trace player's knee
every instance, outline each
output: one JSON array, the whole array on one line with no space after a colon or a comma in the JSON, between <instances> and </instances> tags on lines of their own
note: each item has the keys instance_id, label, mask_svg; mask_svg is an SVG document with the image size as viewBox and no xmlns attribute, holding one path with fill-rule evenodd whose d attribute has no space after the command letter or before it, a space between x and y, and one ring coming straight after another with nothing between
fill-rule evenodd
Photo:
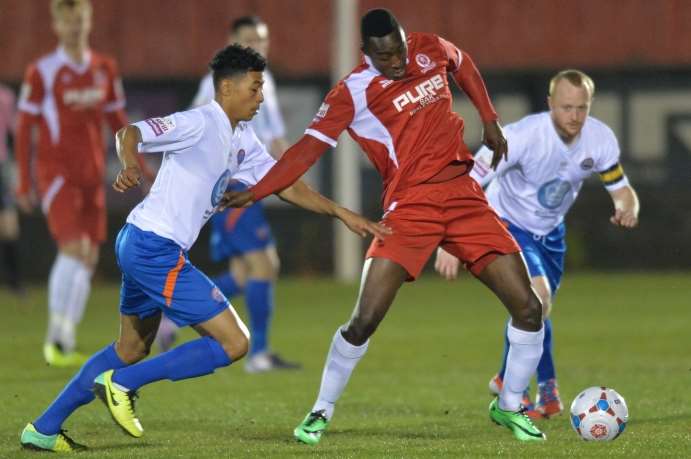
<instances>
[{"instance_id":1,"label":"player's knee","mask_svg":"<svg viewBox=\"0 0 691 459\"><path fill-rule=\"evenodd\" d=\"M364 344L376 330L379 322L373 316L359 315L352 318L344 329L343 334L344 338L350 343L357 346Z\"/></svg>"},{"instance_id":2,"label":"player's knee","mask_svg":"<svg viewBox=\"0 0 691 459\"><path fill-rule=\"evenodd\" d=\"M149 355L151 346L145 342L141 341L131 341L119 340L116 345L116 351L120 359L127 364L133 364L142 360Z\"/></svg>"},{"instance_id":3,"label":"player's knee","mask_svg":"<svg viewBox=\"0 0 691 459\"><path fill-rule=\"evenodd\" d=\"M242 335L234 339L227 343L223 344L223 348L229 358L233 361L239 360L245 356L249 350L249 336Z\"/></svg>"},{"instance_id":4,"label":"player's knee","mask_svg":"<svg viewBox=\"0 0 691 459\"><path fill-rule=\"evenodd\" d=\"M542 326L542 304L538 296L531 290L530 293L522 303L520 307L514 310L515 311L512 315L512 322L520 328L525 330L538 331Z\"/></svg>"}]
</instances>

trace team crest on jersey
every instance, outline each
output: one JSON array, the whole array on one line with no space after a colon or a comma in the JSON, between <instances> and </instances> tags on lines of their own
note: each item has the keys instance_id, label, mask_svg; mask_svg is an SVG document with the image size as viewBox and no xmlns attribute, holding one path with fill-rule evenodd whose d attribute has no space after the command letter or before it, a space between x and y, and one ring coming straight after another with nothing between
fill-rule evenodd
<instances>
[{"instance_id":1,"label":"team crest on jersey","mask_svg":"<svg viewBox=\"0 0 691 459\"><path fill-rule=\"evenodd\" d=\"M244 160L246 155L244 149L240 149L237 154L237 159L238 167Z\"/></svg>"},{"instance_id":2,"label":"team crest on jersey","mask_svg":"<svg viewBox=\"0 0 691 459\"><path fill-rule=\"evenodd\" d=\"M594 167L594 162L593 158L585 158L580 164L581 169L585 171L590 170Z\"/></svg>"},{"instance_id":3,"label":"team crest on jersey","mask_svg":"<svg viewBox=\"0 0 691 459\"><path fill-rule=\"evenodd\" d=\"M435 67L436 67L436 63L431 60L427 55L422 53L418 53L415 57L415 60L418 65L423 73L427 72Z\"/></svg>"},{"instance_id":4,"label":"team crest on jersey","mask_svg":"<svg viewBox=\"0 0 691 459\"><path fill-rule=\"evenodd\" d=\"M214 286L211 291L211 296L213 300L219 303L222 303L226 301L226 298L218 287Z\"/></svg>"},{"instance_id":5,"label":"team crest on jersey","mask_svg":"<svg viewBox=\"0 0 691 459\"><path fill-rule=\"evenodd\" d=\"M538 191L538 201L544 208L553 209L560 207L568 193L572 190L572 186L570 182L559 179L555 179L543 184Z\"/></svg>"},{"instance_id":6,"label":"team crest on jersey","mask_svg":"<svg viewBox=\"0 0 691 459\"><path fill-rule=\"evenodd\" d=\"M176 126L174 119L170 116L162 118L150 118L146 120L146 122L152 130L157 137L173 130Z\"/></svg>"}]
</instances>

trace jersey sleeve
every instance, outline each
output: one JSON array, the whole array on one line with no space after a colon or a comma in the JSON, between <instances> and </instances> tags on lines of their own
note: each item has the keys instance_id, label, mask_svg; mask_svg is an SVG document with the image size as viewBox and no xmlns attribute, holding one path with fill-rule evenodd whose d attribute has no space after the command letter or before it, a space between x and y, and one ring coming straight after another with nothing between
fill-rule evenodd
<instances>
[{"instance_id":1,"label":"jersey sleeve","mask_svg":"<svg viewBox=\"0 0 691 459\"><path fill-rule=\"evenodd\" d=\"M526 150L526 144L525 140L527 136L524 129L519 122L510 124L504 127L503 131L508 143L508 154L506 159L501 160L496 170L491 169L491 164L494 152L484 145L479 149L474 158L475 162L474 166L470 174L481 186L486 187L497 175L501 175L504 171L513 166L520 163Z\"/></svg>"},{"instance_id":2,"label":"jersey sleeve","mask_svg":"<svg viewBox=\"0 0 691 459\"><path fill-rule=\"evenodd\" d=\"M134 123L134 126L138 127L141 133L142 141L138 146L140 152L146 153L159 152L170 152L187 148L197 143L200 139L204 130L205 122L203 115L194 109L190 111L180 112L164 117L151 118Z\"/></svg>"},{"instance_id":3,"label":"jersey sleeve","mask_svg":"<svg viewBox=\"0 0 691 459\"><path fill-rule=\"evenodd\" d=\"M596 165L596 169L603 184L608 191L615 191L628 185L628 180L620 163L620 150L618 142L614 133L608 130L605 137L601 143L603 149L602 154Z\"/></svg>"},{"instance_id":4,"label":"jersey sleeve","mask_svg":"<svg viewBox=\"0 0 691 459\"><path fill-rule=\"evenodd\" d=\"M463 54L460 49L450 42L440 37L437 37L440 45L445 53L447 60L447 71L453 73L457 72L459 69L463 60Z\"/></svg>"},{"instance_id":5,"label":"jersey sleeve","mask_svg":"<svg viewBox=\"0 0 691 459\"><path fill-rule=\"evenodd\" d=\"M108 72L109 79L105 105L103 109L105 112L109 113L124 109L126 103L124 90L122 82L116 62L113 60L108 60L106 65Z\"/></svg>"},{"instance_id":6,"label":"jersey sleeve","mask_svg":"<svg viewBox=\"0 0 691 459\"><path fill-rule=\"evenodd\" d=\"M212 76L209 72L209 74L205 75L200 82L198 90L191 104L191 109L208 103L214 99L215 95L215 91L214 89Z\"/></svg>"},{"instance_id":7,"label":"jersey sleeve","mask_svg":"<svg viewBox=\"0 0 691 459\"><path fill-rule=\"evenodd\" d=\"M43 82L39 71L36 65L32 64L27 68L22 85L18 105L18 109L23 112L33 115L39 115L41 112L41 108L45 93Z\"/></svg>"},{"instance_id":8,"label":"jersey sleeve","mask_svg":"<svg viewBox=\"0 0 691 459\"><path fill-rule=\"evenodd\" d=\"M233 179L237 180L244 183L249 186L253 186L263 178L276 163L276 161L269 153L266 148L260 141L250 126L245 127L250 131L246 136L247 141L243 142L243 146L245 149L245 157L240 164L238 171L233 175Z\"/></svg>"},{"instance_id":9,"label":"jersey sleeve","mask_svg":"<svg viewBox=\"0 0 691 459\"><path fill-rule=\"evenodd\" d=\"M354 117L354 105L350 92L345 84L342 80L338 85L331 90L327 95L319 109L305 133L333 147L337 146L337 138L351 123Z\"/></svg>"}]
</instances>

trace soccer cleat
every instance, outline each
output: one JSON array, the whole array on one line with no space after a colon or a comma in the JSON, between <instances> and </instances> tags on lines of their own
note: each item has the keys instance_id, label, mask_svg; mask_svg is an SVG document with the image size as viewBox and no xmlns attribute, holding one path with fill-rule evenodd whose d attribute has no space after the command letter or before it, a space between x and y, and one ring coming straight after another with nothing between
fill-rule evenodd
<instances>
[{"instance_id":1,"label":"soccer cleat","mask_svg":"<svg viewBox=\"0 0 691 459\"><path fill-rule=\"evenodd\" d=\"M22 448L39 451L49 451L61 453L67 453L87 450L86 446L77 443L66 435L66 431L62 430L58 433L53 435L46 435L37 431L32 423L28 423L21 433L20 441Z\"/></svg>"},{"instance_id":2,"label":"soccer cleat","mask_svg":"<svg viewBox=\"0 0 691 459\"><path fill-rule=\"evenodd\" d=\"M52 343L50 344L45 344L43 350L44 358L48 365L61 368L80 367L89 359L87 355L74 351L70 352L63 352L61 348L56 344Z\"/></svg>"},{"instance_id":3,"label":"soccer cleat","mask_svg":"<svg viewBox=\"0 0 691 459\"><path fill-rule=\"evenodd\" d=\"M301 424L294 429L294 436L297 441L310 445L316 445L320 440L322 434L326 429L328 427L329 421L326 417L324 410L320 410L309 413L302 422Z\"/></svg>"},{"instance_id":4,"label":"soccer cleat","mask_svg":"<svg viewBox=\"0 0 691 459\"><path fill-rule=\"evenodd\" d=\"M555 377L543 382L538 382L538 393L536 399L536 411L540 413L543 417L548 418L562 413L564 408L559 396L558 387Z\"/></svg>"},{"instance_id":5,"label":"soccer cleat","mask_svg":"<svg viewBox=\"0 0 691 459\"><path fill-rule=\"evenodd\" d=\"M531 419L536 420L542 418L542 413L536 410L535 406L530 398L529 387L523 392L523 397L521 403L526 413ZM496 374L489 382L489 387L490 393L499 396L503 387L503 381L500 375Z\"/></svg>"},{"instance_id":6,"label":"soccer cleat","mask_svg":"<svg viewBox=\"0 0 691 459\"><path fill-rule=\"evenodd\" d=\"M135 400L137 397L136 391L125 391L118 388L112 381L113 369L100 374L95 380L93 388L95 394L101 399L108 409L114 421L128 434L136 438L142 437L144 433L143 428L135 413Z\"/></svg>"},{"instance_id":7,"label":"soccer cleat","mask_svg":"<svg viewBox=\"0 0 691 459\"><path fill-rule=\"evenodd\" d=\"M525 407L516 412L510 411L506 411L499 408L498 403L498 397L495 397L489 405L489 417L495 424L504 426L510 429L518 440L523 441L542 441L546 440L546 436L535 426L530 418L526 413Z\"/></svg>"},{"instance_id":8,"label":"soccer cleat","mask_svg":"<svg viewBox=\"0 0 691 459\"><path fill-rule=\"evenodd\" d=\"M249 357L248 358L245 364L245 371L252 374L257 373L262 373L277 370L295 370L303 368L299 363L291 362L285 360L275 353L262 352Z\"/></svg>"}]
</instances>

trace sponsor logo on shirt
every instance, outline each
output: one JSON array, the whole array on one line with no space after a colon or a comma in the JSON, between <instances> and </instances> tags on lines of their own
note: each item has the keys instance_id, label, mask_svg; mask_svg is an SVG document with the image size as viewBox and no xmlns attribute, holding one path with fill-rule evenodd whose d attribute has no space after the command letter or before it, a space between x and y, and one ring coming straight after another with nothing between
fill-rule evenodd
<instances>
[{"instance_id":1,"label":"sponsor logo on shirt","mask_svg":"<svg viewBox=\"0 0 691 459\"><path fill-rule=\"evenodd\" d=\"M244 160L246 155L244 149L240 149L237 154L237 159L238 167Z\"/></svg>"},{"instance_id":2,"label":"sponsor logo on shirt","mask_svg":"<svg viewBox=\"0 0 691 459\"><path fill-rule=\"evenodd\" d=\"M385 79L380 81L380 84L383 89L387 87L393 83L393 80L392 80Z\"/></svg>"},{"instance_id":3,"label":"sponsor logo on shirt","mask_svg":"<svg viewBox=\"0 0 691 459\"><path fill-rule=\"evenodd\" d=\"M430 70L436 67L436 63L431 60L426 54L418 53L415 57L415 61L420 68L423 73L427 73Z\"/></svg>"},{"instance_id":4,"label":"sponsor logo on shirt","mask_svg":"<svg viewBox=\"0 0 691 459\"><path fill-rule=\"evenodd\" d=\"M81 89L71 89L64 91L62 99L64 104L73 108L82 109L90 108L96 106L102 102L105 97L105 92L102 88L96 87Z\"/></svg>"},{"instance_id":5,"label":"sponsor logo on shirt","mask_svg":"<svg viewBox=\"0 0 691 459\"><path fill-rule=\"evenodd\" d=\"M394 106L398 112L402 112L406 105L419 104L421 107L437 101L439 98L437 94L437 90L444 88L444 81L441 75L436 75L419 84L411 91L407 91L394 99L393 102Z\"/></svg>"},{"instance_id":6,"label":"sponsor logo on shirt","mask_svg":"<svg viewBox=\"0 0 691 459\"><path fill-rule=\"evenodd\" d=\"M150 118L146 120L146 122L152 130L156 136L162 135L174 129L176 125L174 120L171 116L163 118Z\"/></svg>"},{"instance_id":7,"label":"sponsor logo on shirt","mask_svg":"<svg viewBox=\"0 0 691 459\"><path fill-rule=\"evenodd\" d=\"M315 116L315 118L317 118L321 119L325 117L330 107L330 105L326 103L322 103L318 111Z\"/></svg>"},{"instance_id":8,"label":"sponsor logo on shirt","mask_svg":"<svg viewBox=\"0 0 691 459\"><path fill-rule=\"evenodd\" d=\"M572 190L572 186L570 182L559 179L555 179L543 184L539 189L537 195L539 203L544 207L548 209L555 209L560 207L568 193Z\"/></svg>"},{"instance_id":9,"label":"sponsor logo on shirt","mask_svg":"<svg viewBox=\"0 0 691 459\"><path fill-rule=\"evenodd\" d=\"M222 175L219 178L213 188L211 196L211 204L214 209L218 206L225 192L230 181L232 175L231 171L226 169Z\"/></svg>"}]
</instances>

